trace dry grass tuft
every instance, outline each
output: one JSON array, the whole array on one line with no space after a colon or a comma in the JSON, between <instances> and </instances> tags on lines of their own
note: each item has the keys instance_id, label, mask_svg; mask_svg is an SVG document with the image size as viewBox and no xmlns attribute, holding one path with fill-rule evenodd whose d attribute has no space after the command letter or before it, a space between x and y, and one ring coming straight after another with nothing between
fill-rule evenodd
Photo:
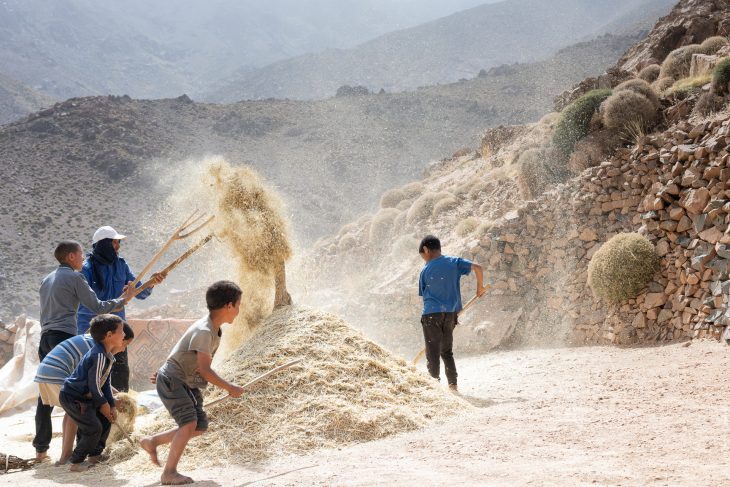
<instances>
[{"instance_id":1,"label":"dry grass tuft","mask_svg":"<svg viewBox=\"0 0 730 487\"><path fill-rule=\"evenodd\" d=\"M607 99L604 105L603 116L603 122L606 127L614 129L624 129L628 123L638 123L645 127L650 127L655 124L657 116L657 106L643 95L631 90L622 90L616 92Z\"/></svg>"},{"instance_id":2,"label":"dry grass tuft","mask_svg":"<svg viewBox=\"0 0 730 487\"><path fill-rule=\"evenodd\" d=\"M648 83L652 83L658 79L659 79L661 68L661 66L657 64L653 64L647 66L640 70L638 74L638 78L648 82Z\"/></svg>"},{"instance_id":3,"label":"dry grass tuft","mask_svg":"<svg viewBox=\"0 0 730 487\"><path fill-rule=\"evenodd\" d=\"M692 55L702 53L702 47L698 44L691 44L679 48L669 53L662 64L659 78L669 77L678 80L689 76L691 64Z\"/></svg>"},{"instance_id":4,"label":"dry grass tuft","mask_svg":"<svg viewBox=\"0 0 730 487\"><path fill-rule=\"evenodd\" d=\"M426 219L432 215L435 204L445 198L453 197L452 193L442 192L438 193L424 193L414 201L407 213L406 219L409 224L416 224Z\"/></svg>"},{"instance_id":5,"label":"dry grass tuft","mask_svg":"<svg viewBox=\"0 0 730 487\"><path fill-rule=\"evenodd\" d=\"M641 79L635 78L623 82L614 88L614 93L625 90L633 91L642 95L649 99L656 108L659 108L660 104L658 94L647 81Z\"/></svg>"},{"instance_id":6,"label":"dry grass tuft","mask_svg":"<svg viewBox=\"0 0 730 487\"><path fill-rule=\"evenodd\" d=\"M461 237L465 237L469 235L475 231L479 225L479 221L474 217L468 217L457 224L455 228L455 232Z\"/></svg>"},{"instance_id":7,"label":"dry grass tuft","mask_svg":"<svg viewBox=\"0 0 730 487\"><path fill-rule=\"evenodd\" d=\"M565 162L559 149L548 147L549 148L530 149L522 153L517 163L518 167L517 183L523 197L527 199L534 198L538 196L553 185L563 181L567 175L567 170L565 166Z\"/></svg>"},{"instance_id":8,"label":"dry grass tuft","mask_svg":"<svg viewBox=\"0 0 730 487\"><path fill-rule=\"evenodd\" d=\"M661 77L652 83L652 87L659 93L663 93L670 88L675 82L674 78L668 77Z\"/></svg>"},{"instance_id":9,"label":"dry grass tuft","mask_svg":"<svg viewBox=\"0 0 730 487\"><path fill-rule=\"evenodd\" d=\"M400 202L406 199L405 193L400 189L396 187L385 192L382 196L380 200L380 208L396 208Z\"/></svg>"},{"instance_id":10,"label":"dry grass tuft","mask_svg":"<svg viewBox=\"0 0 730 487\"><path fill-rule=\"evenodd\" d=\"M714 36L706 39L700 44L700 48L702 53L708 55L712 55L716 54L719 50L726 46L730 43L726 37L722 36Z\"/></svg>"},{"instance_id":11,"label":"dry grass tuft","mask_svg":"<svg viewBox=\"0 0 730 487\"><path fill-rule=\"evenodd\" d=\"M393 233L395 220L402 212L394 208L385 208L376 213L370 225L369 238L370 244L378 246L386 244L385 243Z\"/></svg>"},{"instance_id":12,"label":"dry grass tuft","mask_svg":"<svg viewBox=\"0 0 730 487\"><path fill-rule=\"evenodd\" d=\"M334 315L292 306L275 311L256 331L250 339L221 365L219 372L226 379L242 384L275 367L299 357L305 361L279 373L244 394L241 399L229 399L208 409L210 428L207 433L191 441L182 459L184 468L235 464L374 440L415 429L470 408L466 402L440 388L437 382L369 340ZM121 472L133 472L148 466L149 461L143 453L114 468ZM148 434L174 427L170 417L165 411L143 434ZM112 456L117 461L125 460L138 451L119 442ZM216 388L206 397L206 403L224 395Z\"/></svg>"},{"instance_id":13,"label":"dry grass tuft","mask_svg":"<svg viewBox=\"0 0 730 487\"><path fill-rule=\"evenodd\" d=\"M435 204L432 211L432 216L437 217L452 210L458 206L459 204L458 200L455 197L451 196L442 199Z\"/></svg>"},{"instance_id":14,"label":"dry grass tuft","mask_svg":"<svg viewBox=\"0 0 730 487\"><path fill-rule=\"evenodd\" d=\"M588 283L595 295L616 302L636 297L652 278L659 266L659 258L652 243L644 237L637 233L623 233L615 236L601 246L591 259L588 269Z\"/></svg>"}]
</instances>

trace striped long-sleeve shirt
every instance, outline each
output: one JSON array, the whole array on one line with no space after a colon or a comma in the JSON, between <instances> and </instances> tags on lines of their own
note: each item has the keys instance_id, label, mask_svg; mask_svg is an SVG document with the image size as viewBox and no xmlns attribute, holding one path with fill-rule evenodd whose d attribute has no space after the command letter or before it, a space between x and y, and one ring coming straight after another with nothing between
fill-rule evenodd
<instances>
[{"instance_id":1,"label":"striped long-sleeve shirt","mask_svg":"<svg viewBox=\"0 0 730 487\"><path fill-rule=\"evenodd\" d=\"M115 361L113 354L107 352L101 343L95 343L93 347L85 354L70 377L66 378L60 391L82 401L91 401L96 409L107 402L113 407L115 403L111 390L110 375L112 366Z\"/></svg>"},{"instance_id":2,"label":"striped long-sleeve shirt","mask_svg":"<svg viewBox=\"0 0 730 487\"><path fill-rule=\"evenodd\" d=\"M63 384L65 379L72 375L81 360L88 351L93 348L95 343L93 339L90 335L79 335L64 341L52 349L41 362L38 367L34 381L40 383Z\"/></svg>"}]
</instances>

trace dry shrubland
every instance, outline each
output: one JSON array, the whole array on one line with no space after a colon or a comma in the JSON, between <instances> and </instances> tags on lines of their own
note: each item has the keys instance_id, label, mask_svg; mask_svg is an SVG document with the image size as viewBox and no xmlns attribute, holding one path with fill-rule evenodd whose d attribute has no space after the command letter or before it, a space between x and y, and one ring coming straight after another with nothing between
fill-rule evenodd
<instances>
[{"instance_id":1,"label":"dry shrubland","mask_svg":"<svg viewBox=\"0 0 730 487\"><path fill-rule=\"evenodd\" d=\"M648 82L642 79L635 78L623 82L614 88L614 93L625 90L633 91L642 95L649 99L657 109L660 105L659 97L657 93Z\"/></svg>"},{"instance_id":2,"label":"dry shrubland","mask_svg":"<svg viewBox=\"0 0 730 487\"><path fill-rule=\"evenodd\" d=\"M650 101L647 97L632 90L622 90L616 92L607 99L603 108L603 122L606 127L616 129L623 129L630 123L637 123L644 127L652 127L656 121L657 115L657 106Z\"/></svg>"},{"instance_id":3,"label":"dry shrubland","mask_svg":"<svg viewBox=\"0 0 730 487\"><path fill-rule=\"evenodd\" d=\"M698 44L691 44L676 49L668 54L661 66L660 74L660 78L668 77L677 80L687 77L690 73L691 60L693 54L698 54L703 53L702 47Z\"/></svg>"},{"instance_id":4,"label":"dry shrubland","mask_svg":"<svg viewBox=\"0 0 730 487\"><path fill-rule=\"evenodd\" d=\"M661 66L657 64L652 64L647 66L640 70L638 74L638 78L651 83L659 79L661 68Z\"/></svg>"}]
</instances>

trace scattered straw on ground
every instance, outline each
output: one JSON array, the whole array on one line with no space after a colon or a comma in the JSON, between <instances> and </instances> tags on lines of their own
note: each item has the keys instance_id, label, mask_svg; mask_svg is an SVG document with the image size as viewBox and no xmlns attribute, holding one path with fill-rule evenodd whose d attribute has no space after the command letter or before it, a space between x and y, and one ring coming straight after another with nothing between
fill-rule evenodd
<instances>
[{"instance_id":1,"label":"scattered straw on ground","mask_svg":"<svg viewBox=\"0 0 730 487\"><path fill-rule=\"evenodd\" d=\"M241 385L274 367L300 357L305 360L256 386L239 399L229 399L208 409L210 428L207 433L191 441L182 461L186 468L220 464L240 463L276 456L373 440L419 428L434 420L438 420L470 407L466 402L440 388L435 381L369 340L334 315L292 306L276 311L258 327L252 337L223 363L219 370L222 376ZM165 411L144 433L157 432L175 426ZM149 463L143 452L118 467L123 470L135 470ZM135 451L126 443L118 443L113 456L117 461L127 458ZM206 403L222 396L222 390L216 389L206 398Z\"/></svg>"}]
</instances>

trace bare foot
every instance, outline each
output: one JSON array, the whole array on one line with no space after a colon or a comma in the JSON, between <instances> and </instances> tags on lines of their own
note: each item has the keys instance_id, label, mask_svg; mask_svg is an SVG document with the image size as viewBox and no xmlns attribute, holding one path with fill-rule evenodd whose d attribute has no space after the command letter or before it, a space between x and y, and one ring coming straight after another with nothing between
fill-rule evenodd
<instances>
[{"instance_id":1,"label":"bare foot","mask_svg":"<svg viewBox=\"0 0 730 487\"><path fill-rule=\"evenodd\" d=\"M60 466L68 464L70 460L70 455L66 456L62 456L55 462L55 466Z\"/></svg>"},{"instance_id":2,"label":"bare foot","mask_svg":"<svg viewBox=\"0 0 730 487\"><path fill-rule=\"evenodd\" d=\"M172 473L162 473L160 483L163 485L180 485L193 483L193 479L189 477L182 475L176 471Z\"/></svg>"},{"instance_id":3,"label":"bare foot","mask_svg":"<svg viewBox=\"0 0 730 487\"><path fill-rule=\"evenodd\" d=\"M49 457L47 452L36 452L36 459L35 459L37 463L43 462L49 460Z\"/></svg>"},{"instance_id":4,"label":"bare foot","mask_svg":"<svg viewBox=\"0 0 730 487\"><path fill-rule=\"evenodd\" d=\"M87 470L92 467L94 465L88 462L89 461L85 461L81 463L75 463L77 464L72 463L69 468L69 471L74 472L83 472Z\"/></svg>"},{"instance_id":5,"label":"bare foot","mask_svg":"<svg viewBox=\"0 0 730 487\"><path fill-rule=\"evenodd\" d=\"M156 448L153 444L151 438L145 437L140 440L140 446L149 454L151 462L155 465L161 466L159 460L157 456L157 452Z\"/></svg>"},{"instance_id":6,"label":"bare foot","mask_svg":"<svg viewBox=\"0 0 730 487\"><path fill-rule=\"evenodd\" d=\"M93 465L100 463L104 461L108 460L109 456L101 454L102 455L90 456L88 458L88 462Z\"/></svg>"}]
</instances>

